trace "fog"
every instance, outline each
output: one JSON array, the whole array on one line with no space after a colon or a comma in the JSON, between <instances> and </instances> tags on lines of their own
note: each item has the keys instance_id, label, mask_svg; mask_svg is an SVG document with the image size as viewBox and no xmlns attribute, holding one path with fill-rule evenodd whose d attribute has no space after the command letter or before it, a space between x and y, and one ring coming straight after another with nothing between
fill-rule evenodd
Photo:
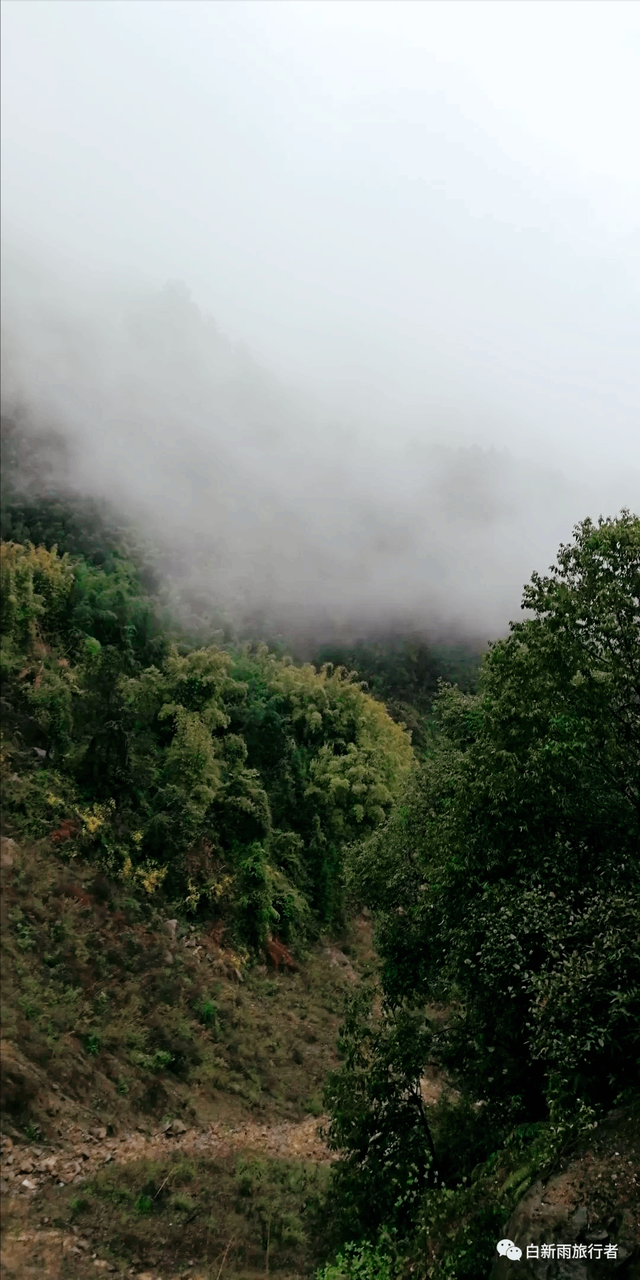
<instances>
[{"instance_id":1,"label":"fog","mask_svg":"<svg viewBox=\"0 0 640 1280\"><path fill-rule=\"evenodd\" d=\"M441 635L495 636L518 612L521 587L534 568L545 569L577 519L640 506L640 189L634 133L640 113L640 10L627 4L355 3L192 3L5 0L3 7L3 410L33 429L56 428L70 441L67 471L41 480L106 497L130 513L159 545L171 548L177 577L243 619L261 614L290 633L413 625Z\"/></svg>"}]
</instances>

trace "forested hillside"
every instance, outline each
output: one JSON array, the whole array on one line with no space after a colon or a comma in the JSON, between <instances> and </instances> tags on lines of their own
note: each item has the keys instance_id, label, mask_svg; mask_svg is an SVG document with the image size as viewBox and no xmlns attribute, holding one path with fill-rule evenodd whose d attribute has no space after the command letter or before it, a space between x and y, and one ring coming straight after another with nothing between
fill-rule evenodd
<instances>
[{"instance_id":1,"label":"forested hillside","mask_svg":"<svg viewBox=\"0 0 640 1280\"><path fill-rule=\"evenodd\" d=\"M349 673L326 666L320 671L275 658L265 647L246 647L233 655L217 648L170 647L156 623L151 602L141 594L130 564L117 558L106 568L30 545L2 544L5 762L18 779L5 789L6 810L18 835L68 844L70 856L89 856L111 875L163 888L172 898L195 911L205 904L223 918L239 943L261 948L276 925L285 940L306 936L341 912L341 869L343 845L383 824L411 768L410 740Z\"/></svg>"},{"instance_id":2,"label":"forested hillside","mask_svg":"<svg viewBox=\"0 0 640 1280\"><path fill-rule=\"evenodd\" d=\"M76 1099L96 1066L92 1087L121 1094L135 1112L166 1114L173 1081L199 1095L235 1093L249 1109L279 1098L290 1058L271 1073L250 1010L267 996L264 959L284 968L283 982L316 973L318 944L372 920L377 962L351 972L337 1059L329 1046L306 1095L317 1115L324 1076L333 1175L312 1191L324 1228L297 1266L322 1269L324 1280L404 1276L482 1280L519 1198L615 1108L631 1119L637 1107L640 1049L640 519L629 513L579 525L548 576L534 573L522 600L528 615L480 659L466 647L430 645L424 635L376 632L287 656L284 636L275 650L259 635L237 635L214 599L190 612L173 606L162 557L116 509L43 481L45 452L65 450L55 438L25 443L15 423L5 425L2 531L2 832L21 853L19 874L9 853L10 1039L42 1071L63 1069L66 1043L77 1046ZM225 1021L224 1004L170 953L171 982L157 940L168 921L170 940L187 937L252 986L245 1055ZM589 1201L590 1226L620 1239L635 1264L637 1189L621 1181L607 1202ZM40 1133L27 1092L16 1086L8 1103L13 1132ZM77 903L75 923L54 918L65 895ZM258 1275L230 1251L229 1274ZM136 990L134 951L151 984ZM110 994L126 971L118 1017ZM286 1105L305 1106L291 1083ZM428 1074L439 1082L434 1097L424 1093ZM282 1274L294 1266L283 1245Z\"/></svg>"}]
</instances>

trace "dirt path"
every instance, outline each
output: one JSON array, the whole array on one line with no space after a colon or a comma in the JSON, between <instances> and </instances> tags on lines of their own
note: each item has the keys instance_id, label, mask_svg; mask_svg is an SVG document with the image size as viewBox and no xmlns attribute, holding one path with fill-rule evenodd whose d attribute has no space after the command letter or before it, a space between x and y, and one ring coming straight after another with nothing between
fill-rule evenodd
<instances>
[{"instance_id":1,"label":"dirt path","mask_svg":"<svg viewBox=\"0 0 640 1280\"><path fill-rule=\"evenodd\" d=\"M109 1165L123 1165L140 1159L161 1160L177 1150L191 1156L227 1156L240 1151L254 1152L273 1157L300 1159L324 1165L338 1158L328 1148L320 1133L328 1122L328 1117L308 1117L301 1121L266 1125L255 1120L233 1125L221 1121L209 1124L206 1128L189 1128L181 1120L174 1120L160 1130L148 1134L144 1128L109 1137L105 1128L83 1128L76 1124L69 1125L65 1138L55 1145L42 1143L23 1144L5 1136L0 1139L0 1190L2 1194L17 1195L30 1199L47 1184L82 1184L97 1171ZM438 1071L431 1071L420 1081L423 1100L430 1105L436 1102L443 1088L443 1081Z\"/></svg>"},{"instance_id":2,"label":"dirt path","mask_svg":"<svg viewBox=\"0 0 640 1280\"><path fill-rule=\"evenodd\" d=\"M20 1144L7 1137L1 1138L0 1190L5 1194L33 1197L45 1184L81 1184L97 1171L111 1164L120 1165L141 1159L160 1160L178 1149L188 1155L209 1156L226 1156L239 1151L249 1151L280 1158L297 1158L324 1164L334 1159L318 1132L326 1118L308 1117L300 1122L286 1122L268 1126L251 1120L236 1127L214 1122L205 1130L189 1128L177 1119L156 1133L128 1132L109 1138L105 1129L82 1130L71 1125L65 1142L56 1147L39 1144Z\"/></svg>"},{"instance_id":3,"label":"dirt path","mask_svg":"<svg viewBox=\"0 0 640 1280\"><path fill-rule=\"evenodd\" d=\"M179 1151L190 1156L225 1156L241 1152L324 1163L334 1160L318 1132L326 1118L307 1117L303 1121L266 1125L253 1121L234 1126L214 1122L205 1129L188 1128L179 1119L152 1134L136 1131L109 1138L105 1129L82 1130L79 1126L69 1126L65 1140L56 1145L24 1144L7 1137L1 1138L0 1189L12 1202L19 1217L12 1230L4 1235L1 1255L2 1273L9 1280L43 1280L60 1280L116 1270L111 1263L94 1252L94 1245L75 1227L66 1231L47 1226L47 1217L36 1227L32 1220L39 1193L52 1185L81 1185L98 1171L143 1159L161 1161ZM165 1268L142 1271L132 1268L128 1274L142 1280L174 1280L174 1272ZM188 1270L177 1274L194 1280L205 1280L205 1274L189 1266Z\"/></svg>"}]
</instances>

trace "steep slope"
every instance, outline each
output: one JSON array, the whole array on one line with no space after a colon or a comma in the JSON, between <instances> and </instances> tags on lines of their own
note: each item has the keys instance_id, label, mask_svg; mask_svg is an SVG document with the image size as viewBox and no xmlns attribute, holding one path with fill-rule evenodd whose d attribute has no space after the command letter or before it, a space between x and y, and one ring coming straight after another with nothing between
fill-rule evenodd
<instances>
[{"instance_id":1,"label":"steep slope","mask_svg":"<svg viewBox=\"0 0 640 1280\"><path fill-rule=\"evenodd\" d=\"M177 1275L191 1258L206 1276L216 1275L226 1249L225 1275L265 1275L268 1236L269 1269L281 1275L312 1273L322 1231L312 1217L331 1157L320 1136L322 1083L336 1060L336 1038L343 996L374 964L369 924L361 917L336 944L323 939L294 966L287 953L277 970L259 961L244 964L205 929L163 917L162 910L99 876L70 878L68 865L41 846L22 847L5 837L2 850L3 1150L1 1192L7 1203L3 1260L6 1275L27 1276L45 1260L48 1276L92 1276L98 1263L124 1274L134 1265L157 1276ZM52 962L56 946L64 953L64 967ZM97 983L94 961L107 958Z\"/></svg>"}]
</instances>

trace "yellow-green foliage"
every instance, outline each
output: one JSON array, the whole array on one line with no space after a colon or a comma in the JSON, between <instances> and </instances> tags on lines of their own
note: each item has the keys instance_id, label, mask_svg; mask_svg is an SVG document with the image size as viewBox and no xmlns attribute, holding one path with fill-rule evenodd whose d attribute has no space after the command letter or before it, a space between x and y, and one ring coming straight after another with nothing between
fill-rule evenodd
<instances>
[{"instance_id":1,"label":"yellow-green foliage","mask_svg":"<svg viewBox=\"0 0 640 1280\"><path fill-rule=\"evenodd\" d=\"M59 643L63 617L74 582L73 568L67 556L59 557L57 551L3 542L0 546L0 581L2 605L2 654L1 665L3 681L12 677L22 685L22 693L35 723L48 738L52 746L60 747L68 743L72 725L72 703L74 695L78 693L77 674L64 654L51 646Z\"/></svg>"},{"instance_id":2,"label":"yellow-green foliage","mask_svg":"<svg viewBox=\"0 0 640 1280\"><path fill-rule=\"evenodd\" d=\"M383 706L376 702L342 672L328 673L324 668L319 677L334 696L340 710L347 708L346 715L355 721L355 741L347 743L345 752L337 753L334 744L323 744L312 764L308 794L316 799L318 805L325 808L332 833L340 838L351 839L383 823L413 764L413 757L408 736L402 728L391 720Z\"/></svg>"},{"instance_id":3,"label":"yellow-green foliage","mask_svg":"<svg viewBox=\"0 0 640 1280\"><path fill-rule=\"evenodd\" d=\"M315 748L311 759L305 795L315 803L332 836L349 839L371 830L384 821L394 799L402 788L414 762L409 734L391 719L384 706L366 693L353 674L327 664L318 672L312 665L296 666L288 659L279 660L261 646L256 659L269 692L285 701L293 732L301 745Z\"/></svg>"},{"instance_id":4,"label":"yellow-green foliage","mask_svg":"<svg viewBox=\"0 0 640 1280\"><path fill-rule=\"evenodd\" d=\"M32 645L39 637L40 628L45 636L53 631L73 587L74 578L72 566L67 556L58 557L56 547L49 551L42 547L3 542L0 546L0 582L2 601L1 635L21 645Z\"/></svg>"},{"instance_id":5,"label":"yellow-green foliage","mask_svg":"<svg viewBox=\"0 0 640 1280\"><path fill-rule=\"evenodd\" d=\"M410 738L349 672L326 665L320 670L277 657L264 646L233 654L212 646L184 653L153 637L154 621L130 566L118 559L110 571L29 545L5 544L2 549L2 580L6 605L3 624L5 692L20 739L30 738L29 767L11 797L18 826L33 837L49 833L66 856L91 858L112 876L134 882L153 895L161 886L192 912L207 909L223 916L240 941L260 948L272 930L291 942L340 912L342 847L384 823L413 763ZM42 767L34 772L34 754L44 754L56 769L44 780Z\"/></svg>"}]
</instances>

